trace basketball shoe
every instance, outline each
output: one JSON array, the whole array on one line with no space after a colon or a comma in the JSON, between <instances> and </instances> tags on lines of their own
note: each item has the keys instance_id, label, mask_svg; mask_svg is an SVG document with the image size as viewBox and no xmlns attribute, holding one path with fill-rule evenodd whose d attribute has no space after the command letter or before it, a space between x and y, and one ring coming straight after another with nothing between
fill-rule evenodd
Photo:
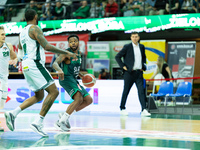
<instances>
[{"instance_id":1,"label":"basketball shoe","mask_svg":"<svg viewBox=\"0 0 200 150\"><path fill-rule=\"evenodd\" d=\"M47 137L49 135L43 131L43 124L37 125L39 124L32 123L30 126L31 129L37 133L44 137Z\"/></svg>"},{"instance_id":2,"label":"basketball shoe","mask_svg":"<svg viewBox=\"0 0 200 150\"><path fill-rule=\"evenodd\" d=\"M59 122L59 120L57 120L57 121L54 125L57 129L65 132L70 131L70 128L68 128L66 123L64 122Z\"/></svg>"},{"instance_id":3,"label":"basketball shoe","mask_svg":"<svg viewBox=\"0 0 200 150\"><path fill-rule=\"evenodd\" d=\"M70 129L71 127L70 122L69 124L69 119L67 119L66 124L67 128ZM64 112L60 113L59 114L59 119L61 119L61 118L64 113Z\"/></svg>"},{"instance_id":4,"label":"basketball shoe","mask_svg":"<svg viewBox=\"0 0 200 150\"><path fill-rule=\"evenodd\" d=\"M128 112L124 109L122 109L120 113L122 116L128 116Z\"/></svg>"},{"instance_id":5,"label":"basketball shoe","mask_svg":"<svg viewBox=\"0 0 200 150\"><path fill-rule=\"evenodd\" d=\"M5 112L4 115L6 120L6 124L8 128L12 131L14 131L15 127L14 126L15 117L14 116L11 112L7 111L9 112Z\"/></svg>"},{"instance_id":6,"label":"basketball shoe","mask_svg":"<svg viewBox=\"0 0 200 150\"><path fill-rule=\"evenodd\" d=\"M145 109L141 112L141 116L144 117L151 116L151 114Z\"/></svg>"}]
</instances>

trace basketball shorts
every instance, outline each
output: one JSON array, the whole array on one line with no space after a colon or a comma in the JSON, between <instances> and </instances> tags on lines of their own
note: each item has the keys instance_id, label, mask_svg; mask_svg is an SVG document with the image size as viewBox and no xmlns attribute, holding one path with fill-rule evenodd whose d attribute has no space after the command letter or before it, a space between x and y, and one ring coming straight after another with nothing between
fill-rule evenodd
<instances>
[{"instance_id":1,"label":"basketball shorts","mask_svg":"<svg viewBox=\"0 0 200 150\"><path fill-rule=\"evenodd\" d=\"M1 94L0 95L0 99L6 100L7 99L8 91L8 77L4 77L0 78L0 90Z\"/></svg>"},{"instance_id":2,"label":"basketball shorts","mask_svg":"<svg viewBox=\"0 0 200 150\"><path fill-rule=\"evenodd\" d=\"M85 90L86 89L82 86L81 86L75 78L71 76L64 76L64 80L61 81L60 79L59 82L60 84L70 96L72 99L74 95L77 91L80 91L83 97L85 97L90 94Z\"/></svg>"},{"instance_id":3,"label":"basketball shorts","mask_svg":"<svg viewBox=\"0 0 200 150\"><path fill-rule=\"evenodd\" d=\"M22 61L22 70L25 78L30 88L33 92L36 92L40 90L45 89L54 83L54 81L48 70L44 67L44 63L40 62L42 61L35 60L27 59Z\"/></svg>"}]
</instances>

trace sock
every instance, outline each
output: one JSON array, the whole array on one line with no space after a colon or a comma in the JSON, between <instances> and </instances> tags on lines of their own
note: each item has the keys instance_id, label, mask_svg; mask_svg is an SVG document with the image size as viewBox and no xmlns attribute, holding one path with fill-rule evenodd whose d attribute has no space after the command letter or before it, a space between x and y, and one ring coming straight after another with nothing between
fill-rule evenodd
<instances>
[{"instance_id":1,"label":"sock","mask_svg":"<svg viewBox=\"0 0 200 150\"><path fill-rule=\"evenodd\" d=\"M20 107L18 107L12 111L11 112L14 116L16 118L18 114L22 111Z\"/></svg>"},{"instance_id":2,"label":"sock","mask_svg":"<svg viewBox=\"0 0 200 150\"><path fill-rule=\"evenodd\" d=\"M59 121L60 122L66 122L66 120L71 116L69 114L65 112Z\"/></svg>"},{"instance_id":3,"label":"sock","mask_svg":"<svg viewBox=\"0 0 200 150\"><path fill-rule=\"evenodd\" d=\"M45 117L40 115L35 119L34 123L38 125L43 123L44 118Z\"/></svg>"}]
</instances>

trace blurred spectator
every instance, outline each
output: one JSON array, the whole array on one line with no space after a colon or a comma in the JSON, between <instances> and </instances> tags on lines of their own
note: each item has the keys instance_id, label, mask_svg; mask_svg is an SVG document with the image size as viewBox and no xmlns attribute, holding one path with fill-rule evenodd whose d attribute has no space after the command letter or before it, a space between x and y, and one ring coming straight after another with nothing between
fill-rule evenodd
<instances>
[{"instance_id":1,"label":"blurred spectator","mask_svg":"<svg viewBox=\"0 0 200 150\"><path fill-rule=\"evenodd\" d=\"M40 17L41 22L42 21L47 20L52 20L54 18L52 14L53 10L53 8L50 3L45 3L42 7L42 13Z\"/></svg>"},{"instance_id":2,"label":"blurred spectator","mask_svg":"<svg viewBox=\"0 0 200 150\"><path fill-rule=\"evenodd\" d=\"M164 15L166 3L166 0L156 0L155 5L153 9L153 11L152 9L149 13L149 15Z\"/></svg>"},{"instance_id":3,"label":"blurred spectator","mask_svg":"<svg viewBox=\"0 0 200 150\"><path fill-rule=\"evenodd\" d=\"M101 69L101 71L99 75L98 79L111 79L111 76L107 69Z\"/></svg>"},{"instance_id":4,"label":"blurred spectator","mask_svg":"<svg viewBox=\"0 0 200 150\"><path fill-rule=\"evenodd\" d=\"M182 4L181 8L180 12L181 10L181 13L195 13L195 10L193 8L193 0L184 0Z\"/></svg>"},{"instance_id":5,"label":"blurred spectator","mask_svg":"<svg viewBox=\"0 0 200 150\"><path fill-rule=\"evenodd\" d=\"M91 3L90 14L90 18L97 18L101 17L101 8L100 4L93 2Z\"/></svg>"},{"instance_id":6,"label":"blurred spectator","mask_svg":"<svg viewBox=\"0 0 200 150\"><path fill-rule=\"evenodd\" d=\"M177 14L178 13L179 5L179 0L167 0L166 4L165 13L166 14ZM171 5L171 12L170 9L170 3Z\"/></svg>"},{"instance_id":7,"label":"blurred spectator","mask_svg":"<svg viewBox=\"0 0 200 150\"><path fill-rule=\"evenodd\" d=\"M124 5L125 7L126 1L127 0L120 0L120 17L124 16L123 9Z\"/></svg>"},{"instance_id":8,"label":"blurred spectator","mask_svg":"<svg viewBox=\"0 0 200 150\"><path fill-rule=\"evenodd\" d=\"M89 17L90 15L89 16L90 11L90 7L88 5L86 0L85 0L83 1L82 2L82 6L79 7L73 14L74 17L78 19L81 19Z\"/></svg>"},{"instance_id":9,"label":"blurred spectator","mask_svg":"<svg viewBox=\"0 0 200 150\"><path fill-rule=\"evenodd\" d=\"M198 3L198 0L195 0L193 3L193 8L194 12L199 13L200 11L200 0Z\"/></svg>"},{"instance_id":10,"label":"blurred spectator","mask_svg":"<svg viewBox=\"0 0 200 150\"><path fill-rule=\"evenodd\" d=\"M142 16L144 13L143 9L144 5L143 7L144 3L143 0L138 0L140 1L134 1L134 3L133 8L136 16Z\"/></svg>"},{"instance_id":11,"label":"blurred spectator","mask_svg":"<svg viewBox=\"0 0 200 150\"><path fill-rule=\"evenodd\" d=\"M19 5L15 5L19 3L19 0L7 0L6 5L10 5L8 6L6 6L3 13L4 19L6 21L11 21L11 18L17 15L17 14L19 10Z\"/></svg>"},{"instance_id":12,"label":"blurred spectator","mask_svg":"<svg viewBox=\"0 0 200 150\"><path fill-rule=\"evenodd\" d=\"M53 11L53 16L54 16L53 20L60 20L65 19L66 13L66 7L64 5L63 6L59 0L58 2L57 0L56 5Z\"/></svg>"},{"instance_id":13,"label":"blurred spectator","mask_svg":"<svg viewBox=\"0 0 200 150\"><path fill-rule=\"evenodd\" d=\"M155 5L156 0L146 0L145 3L145 15L149 15L149 11L150 13L151 9L152 11Z\"/></svg>"},{"instance_id":14,"label":"blurred spectator","mask_svg":"<svg viewBox=\"0 0 200 150\"><path fill-rule=\"evenodd\" d=\"M117 16L118 10L118 4L113 0L108 0L108 3L105 8L105 17L117 17L118 15Z\"/></svg>"},{"instance_id":15,"label":"blurred spectator","mask_svg":"<svg viewBox=\"0 0 200 150\"><path fill-rule=\"evenodd\" d=\"M37 13L38 9L36 5L36 1L32 0L30 0L30 2L28 6L26 7L25 12L26 12L27 9L34 9ZM20 20L21 21L25 21L25 16ZM26 13L24 13L24 14L25 14Z\"/></svg>"},{"instance_id":16,"label":"blurred spectator","mask_svg":"<svg viewBox=\"0 0 200 150\"><path fill-rule=\"evenodd\" d=\"M102 18L104 15L105 17L105 10L107 3L106 1L102 1L101 6L101 12L99 17Z\"/></svg>"},{"instance_id":17,"label":"blurred spectator","mask_svg":"<svg viewBox=\"0 0 200 150\"><path fill-rule=\"evenodd\" d=\"M134 15L133 4L134 6L133 0L128 0L130 1L126 2L125 6L123 8L123 16L133 16Z\"/></svg>"}]
</instances>

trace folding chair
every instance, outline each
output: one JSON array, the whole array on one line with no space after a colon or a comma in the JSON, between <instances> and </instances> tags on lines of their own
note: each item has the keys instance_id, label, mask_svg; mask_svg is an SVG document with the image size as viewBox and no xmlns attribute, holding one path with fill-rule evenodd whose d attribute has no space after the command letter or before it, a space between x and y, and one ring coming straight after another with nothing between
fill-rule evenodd
<instances>
[{"instance_id":1,"label":"folding chair","mask_svg":"<svg viewBox=\"0 0 200 150\"><path fill-rule=\"evenodd\" d=\"M172 94L173 92L173 83L168 81L169 82L165 82L161 83L160 87L157 94L155 94L151 93L149 96L149 107L150 105L150 98L153 97L154 98L155 96L157 101L157 97L165 97L165 104L167 102L167 98L166 95L168 94ZM166 109L165 112L166 114Z\"/></svg>"},{"instance_id":2,"label":"folding chair","mask_svg":"<svg viewBox=\"0 0 200 150\"><path fill-rule=\"evenodd\" d=\"M176 97L183 97L183 104L182 113L183 115L184 105L185 99L186 97L190 97L192 92L192 84L189 82L180 82L178 86L175 94L168 94L167 97L174 97L175 99L175 107L176 105ZM193 107L192 110L193 112Z\"/></svg>"}]
</instances>

